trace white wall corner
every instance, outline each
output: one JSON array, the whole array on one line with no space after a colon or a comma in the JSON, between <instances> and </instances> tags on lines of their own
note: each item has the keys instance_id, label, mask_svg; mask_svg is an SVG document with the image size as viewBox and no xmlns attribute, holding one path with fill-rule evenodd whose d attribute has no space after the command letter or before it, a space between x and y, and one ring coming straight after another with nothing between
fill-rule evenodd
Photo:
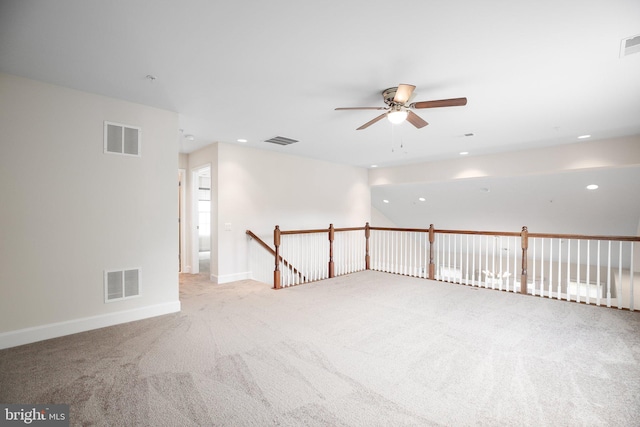
<instances>
[{"instance_id":1,"label":"white wall corner","mask_svg":"<svg viewBox=\"0 0 640 427\"><path fill-rule=\"evenodd\" d=\"M181 308L180 300L123 311L88 317L12 331L0 333L0 350L54 338L120 324L173 313L180 312Z\"/></svg>"},{"instance_id":2,"label":"white wall corner","mask_svg":"<svg viewBox=\"0 0 640 427\"><path fill-rule=\"evenodd\" d=\"M242 272L238 273L223 275L217 275L211 274L210 277L211 281L215 284L221 284L233 282L243 280L248 280L252 278L251 272Z\"/></svg>"}]
</instances>

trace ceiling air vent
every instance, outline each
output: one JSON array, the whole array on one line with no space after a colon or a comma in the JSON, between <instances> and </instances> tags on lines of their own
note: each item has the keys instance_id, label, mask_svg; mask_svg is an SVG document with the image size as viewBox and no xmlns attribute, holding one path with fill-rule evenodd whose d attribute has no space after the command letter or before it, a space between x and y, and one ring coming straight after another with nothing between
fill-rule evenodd
<instances>
[{"instance_id":1,"label":"ceiling air vent","mask_svg":"<svg viewBox=\"0 0 640 427\"><path fill-rule=\"evenodd\" d=\"M636 53L640 53L640 35L636 35L622 40L621 47L620 57L627 56Z\"/></svg>"},{"instance_id":2,"label":"ceiling air vent","mask_svg":"<svg viewBox=\"0 0 640 427\"><path fill-rule=\"evenodd\" d=\"M266 142L284 146L298 142L300 141L280 136L277 136L270 139L264 141Z\"/></svg>"}]
</instances>

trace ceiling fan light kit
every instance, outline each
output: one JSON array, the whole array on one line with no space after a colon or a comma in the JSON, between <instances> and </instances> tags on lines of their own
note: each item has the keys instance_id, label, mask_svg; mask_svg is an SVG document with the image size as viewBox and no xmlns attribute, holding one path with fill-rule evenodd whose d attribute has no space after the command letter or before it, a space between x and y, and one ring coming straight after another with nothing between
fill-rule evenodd
<instances>
[{"instance_id":1,"label":"ceiling fan light kit","mask_svg":"<svg viewBox=\"0 0 640 427\"><path fill-rule=\"evenodd\" d=\"M457 98L409 103L415 89L414 85L401 84L396 87L389 88L382 91L383 100L387 107L339 107L334 110L386 110L386 112L380 115L356 129L361 130L366 128L380 120L386 116L389 121L394 124L400 124L406 120L418 129L424 127L429 124L411 110L415 109L436 108L454 106L464 106L467 102L467 98Z\"/></svg>"},{"instance_id":2,"label":"ceiling fan light kit","mask_svg":"<svg viewBox=\"0 0 640 427\"><path fill-rule=\"evenodd\" d=\"M387 119L393 124L400 124L406 120L409 113L405 110L394 110L396 111L391 111L387 113Z\"/></svg>"}]
</instances>

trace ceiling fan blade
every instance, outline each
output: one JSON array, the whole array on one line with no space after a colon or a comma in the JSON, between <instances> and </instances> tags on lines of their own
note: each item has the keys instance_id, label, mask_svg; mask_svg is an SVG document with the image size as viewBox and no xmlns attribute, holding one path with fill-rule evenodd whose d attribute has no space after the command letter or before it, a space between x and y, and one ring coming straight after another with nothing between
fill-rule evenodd
<instances>
[{"instance_id":1,"label":"ceiling fan blade","mask_svg":"<svg viewBox=\"0 0 640 427\"><path fill-rule=\"evenodd\" d=\"M400 104L405 104L410 98L412 94L416 87L412 85L403 84L399 84L395 95L393 101Z\"/></svg>"},{"instance_id":2,"label":"ceiling fan blade","mask_svg":"<svg viewBox=\"0 0 640 427\"><path fill-rule=\"evenodd\" d=\"M388 113L384 113L364 124L355 130L362 130L366 128L384 118L387 114Z\"/></svg>"},{"instance_id":3,"label":"ceiling fan blade","mask_svg":"<svg viewBox=\"0 0 640 427\"><path fill-rule=\"evenodd\" d=\"M421 109L428 108L448 107L453 106L463 106L467 104L467 97L458 98L438 100L430 101L416 102L411 104L411 108Z\"/></svg>"},{"instance_id":4,"label":"ceiling fan blade","mask_svg":"<svg viewBox=\"0 0 640 427\"><path fill-rule=\"evenodd\" d=\"M335 108L335 110L383 110L387 107L337 107L339 108Z\"/></svg>"},{"instance_id":5,"label":"ceiling fan blade","mask_svg":"<svg viewBox=\"0 0 640 427\"><path fill-rule=\"evenodd\" d=\"M419 129L428 125L428 123L416 114L411 111L408 111L408 114L406 120L414 126Z\"/></svg>"}]
</instances>

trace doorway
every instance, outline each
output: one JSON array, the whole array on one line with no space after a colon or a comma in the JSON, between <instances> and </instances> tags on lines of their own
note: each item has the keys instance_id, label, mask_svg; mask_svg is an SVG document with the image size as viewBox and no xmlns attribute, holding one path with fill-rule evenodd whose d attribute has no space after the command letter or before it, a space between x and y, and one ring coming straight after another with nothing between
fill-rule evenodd
<instances>
[{"instance_id":1,"label":"doorway","mask_svg":"<svg viewBox=\"0 0 640 427\"><path fill-rule=\"evenodd\" d=\"M211 245L211 167L208 165L192 171L193 183L192 193L193 205L193 222L194 226L192 244L192 274L210 274Z\"/></svg>"},{"instance_id":2,"label":"doorway","mask_svg":"<svg viewBox=\"0 0 640 427\"><path fill-rule=\"evenodd\" d=\"M180 274L185 271L185 249L185 219L184 221L185 213L185 177L186 171L183 169L179 169L178 172L178 244L178 270Z\"/></svg>"}]
</instances>

